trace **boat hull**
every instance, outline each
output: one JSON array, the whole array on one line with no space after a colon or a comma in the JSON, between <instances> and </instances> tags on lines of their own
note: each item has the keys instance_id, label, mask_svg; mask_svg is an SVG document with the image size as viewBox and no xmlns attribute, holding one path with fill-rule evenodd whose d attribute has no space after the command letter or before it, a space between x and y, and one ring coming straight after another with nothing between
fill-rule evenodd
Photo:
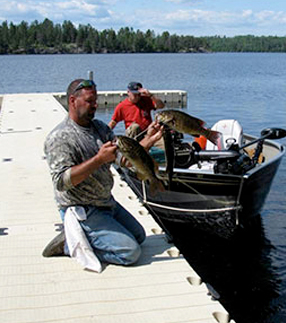
<instances>
[{"instance_id":1,"label":"boat hull","mask_svg":"<svg viewBox=\"0 0 286 323\"><path fill-rule=\"evenodd\" d=\"M171 185L164 168L160 168L159 177L165 185L166 190L158 193L154 195L150 194L148 183L140 181L137 177L135 172L129 169L122 169L121 172L123 178L130 186L154 218L160 225L162 221L189 223L194 227L228 239L236 232L238 228L242 228L248 225L254 217L260 214L268 194L270 190L273 179L277 171L284 152L284 147L270 141L268 144L270 150L275 152L266 162L259 165L243 175L219 174L175 168Z\"/></svg>"}]
</instances>

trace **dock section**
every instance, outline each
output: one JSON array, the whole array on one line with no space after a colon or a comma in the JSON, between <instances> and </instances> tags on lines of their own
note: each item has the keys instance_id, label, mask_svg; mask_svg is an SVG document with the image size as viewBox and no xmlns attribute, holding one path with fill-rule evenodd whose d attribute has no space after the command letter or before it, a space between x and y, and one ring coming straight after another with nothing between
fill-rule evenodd
<instances>
[{"instance_id":1,"label":"dock section","mask_svg":"<svg viewBox=\"0 0 286 323\"><path fill-rule=\"evenodd\" d=\"M151 90L151 93L157 96L164 102L167 107L172 108L183 108L187 106L187 92L182 90ZM113 108L127 97L127 90L123 91L98 91L98 104L99 108ZM56 98L62 105L66 106L66 93L54 93Z\"/></svg>"},{"instance_id":2,"label":"dock section","mask_svg":"<svg viewBox=\"0 0 286 323\"><path fill-rule=\"evenodd\" d=\"M126 183L121 180L117 172L113 170L115 181L113 192L117 200L125 206L142 224L146 228L147 237L142 247L143 253L138 263L127 267L110 265L100 274L84 270L78 263L68 257L58 257L44 258L41 254L47 243L57 234L62 224L53 197L52 184L43 150L43 143L48 132L65 117L66 111L52 94L25 94L21 95L4 95L0 115L0 173L2 184L0 188L1 199L0 210L0 257L1 261L0 274L0 323L86 323L90 322L107 323L179 323L185 322L206 323L229 323L229 314L219 302L213 299L206 285L186 261L175 246L168 244L163 233L146 209L140 203Z\"/></svg>"}]
</instances>

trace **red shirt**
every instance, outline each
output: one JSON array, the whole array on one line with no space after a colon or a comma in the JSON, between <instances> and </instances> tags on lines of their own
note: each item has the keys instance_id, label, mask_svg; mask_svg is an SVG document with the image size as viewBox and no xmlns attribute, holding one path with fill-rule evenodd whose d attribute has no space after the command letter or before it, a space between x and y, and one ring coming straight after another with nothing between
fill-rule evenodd
<instances>
[{"instance_id":1,"label":"red shirt","mask_svg":"<svg viewBox=\"0 0 286 323\"><path fill-rule=\"evenodd\" d=\"M113 114L112 119L117 123L121 121L125 121L125 128L128 128L133 122L137 123L142 131L146 129L150 124L152 122L151 111L155 109L155 107L151 98L142 96L137 104L130 102L128 98L124 100L117 105Z\"/></svg>"}]
</instances>

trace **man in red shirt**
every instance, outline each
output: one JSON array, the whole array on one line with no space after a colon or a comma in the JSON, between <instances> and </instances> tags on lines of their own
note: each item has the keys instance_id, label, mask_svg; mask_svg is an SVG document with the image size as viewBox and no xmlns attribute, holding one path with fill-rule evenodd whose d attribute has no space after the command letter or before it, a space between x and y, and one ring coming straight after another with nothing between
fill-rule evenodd
<instances>
[{"instance_id":1,"label":"man in red shirt","mask_svg":"<svg viewBox=\"0 0 286 323\"><path fill-rule=\"evenodd\" d=\"M128 84L127 93L128 97L117 105L114 112L111 121L109 122L109 126L112 130L119 121L124 121L127 136L134 137L143 132L144 136L144 132L152 122L151 111L157 109L163 108L165 105L162 100L156 97L152 94L138 82L131 82Z\"/></svg>"}]
</instances>

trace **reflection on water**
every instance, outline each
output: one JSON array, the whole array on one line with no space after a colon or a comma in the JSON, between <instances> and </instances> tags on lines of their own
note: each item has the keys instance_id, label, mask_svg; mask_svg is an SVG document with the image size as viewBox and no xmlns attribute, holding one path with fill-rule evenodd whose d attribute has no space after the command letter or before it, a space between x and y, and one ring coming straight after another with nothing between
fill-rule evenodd
<instances>
[{"instance_id":1,"label":"reflection on water","mask_svg":"<svg viewBox=\"0 0 286 323\"><path fill-rule=\"evenodd\" d=\"M277 269L273 266L270 254L275 248L265 236L263 227L260 215L255 222L246 231L240 232L230 241L219 238L200 231L196 231L189 226L178 224L165 223L168 229L174 237L174 242L194 269L199 273L203 281L207 282L217 291L220 296L219 300L229 313L232 319L239 323L265 323L273 322L272 316L275 312L276 318L279 311L279 291L281 282L277 274Z\"/></svg>"}]
</instances>

